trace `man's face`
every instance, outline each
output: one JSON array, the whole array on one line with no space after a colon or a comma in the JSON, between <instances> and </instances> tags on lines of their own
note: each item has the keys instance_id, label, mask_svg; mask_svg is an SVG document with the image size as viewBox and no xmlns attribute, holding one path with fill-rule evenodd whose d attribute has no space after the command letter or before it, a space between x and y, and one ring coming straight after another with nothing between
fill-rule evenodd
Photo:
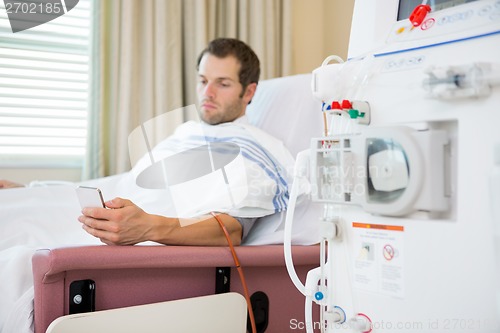
<instances>
[{"instance_id":1,"label":"man's face","mask_svg":"<svg viewBox=\"0 0 500 333\"><path fill-rule=\"evenodd\" d=\"M232 121L244 114L248 103L251 99L255 91L256 84L250 84L243 95L242 92L243 89L238 76L240 64L235 57L231 56L220 58L207 53L202 58L199 65L197 90L199 106L198 111L201 119L205 122L212 125Z\"/></svg>"}]
</instances>

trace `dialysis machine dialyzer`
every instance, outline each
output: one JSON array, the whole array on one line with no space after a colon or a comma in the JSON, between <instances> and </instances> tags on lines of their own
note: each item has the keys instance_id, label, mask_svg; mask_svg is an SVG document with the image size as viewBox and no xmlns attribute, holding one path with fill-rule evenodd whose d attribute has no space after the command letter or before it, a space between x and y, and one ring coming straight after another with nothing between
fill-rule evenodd
<instances>
[{"instance_id":1,"label":"dialysis machine dialyzer","mask_svg":"<svg viewBox=\"0 0 500 333\"><path fill-rule=\"evenodd\" d=\"M323 102L324 132L311 140L311 148L297 156L295 175L285 229L285 254L291 279L306 298L304 328L309 332L457 332L492 333L500 331L500 0L467 1L463 0L435 1L388 0L384 1L355 0L348 61L331 56L313 73L312 93ZM324 210L321 222L321 266L310 272L304 285L295 275L289 248L294 207L298 194L306 191L312 200L323 204ZM314 303L320 305L320 319L315 321L311 312Z\"/></svg>"}]
</instances>

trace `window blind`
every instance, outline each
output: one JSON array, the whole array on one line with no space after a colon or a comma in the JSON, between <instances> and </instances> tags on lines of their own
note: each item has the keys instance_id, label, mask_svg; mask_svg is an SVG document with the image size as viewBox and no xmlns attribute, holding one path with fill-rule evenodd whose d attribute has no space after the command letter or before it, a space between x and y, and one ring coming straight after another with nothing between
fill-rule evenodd
<instances>
[{"instance_id":1,"label":"window blind","mask_svg":"<svg viewBox=\"0 0 500 333\"><path fill-rule=\"evenodd\" d=\"M91 30L91 0L80 0L72 10L54 20L24 31L12 33L4 2L0 2L0 166L52 166L56 167L67 166L80 166L84 158L87 132L88 95L89 91Z\"/></svg>"}]
</instances>

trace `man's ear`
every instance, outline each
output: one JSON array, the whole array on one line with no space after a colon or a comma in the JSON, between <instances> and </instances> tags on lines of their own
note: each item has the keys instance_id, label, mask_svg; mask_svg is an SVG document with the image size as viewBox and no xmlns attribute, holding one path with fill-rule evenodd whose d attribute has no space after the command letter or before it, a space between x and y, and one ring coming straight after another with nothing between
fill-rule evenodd
<instances>
[{"instance_id":1,"label":"man's ear","mask_svg":"<svg viewBox=\"0 0 500 333\"><path fill-rule=\"evenodd\" d=\"M254 96L256 91L257 85L257 83L253 82L255 83L250 83L246 88L243 98L247 101L247 104L249 104Z\"/></svg>"}]
</instances>

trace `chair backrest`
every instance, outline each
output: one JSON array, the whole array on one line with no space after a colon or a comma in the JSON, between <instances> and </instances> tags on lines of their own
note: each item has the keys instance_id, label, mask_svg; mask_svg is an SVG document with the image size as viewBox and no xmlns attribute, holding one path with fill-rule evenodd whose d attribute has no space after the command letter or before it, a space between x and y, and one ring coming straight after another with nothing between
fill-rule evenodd
<instances>
[{"instance_id":1,"label":"chair backrest","mask_svg":"<svg viewBox=\"0 0 500 333\"><path fill-rule=\"evenodd\" d=\"M248 106L247 111L247 115L251 123L269 133L282 141L295 158L297 153L305 149L309 148L311 137L319 137L323 135L322 130L323 125L322 121L321 102L313 97L311 89L311 84L312 74L301 74L290 76L270 79L259 82L256 93L252 101Z\"/></svg>"},{"instance_id":2,"label":"chair backrest","mask_svg":"<svg viewBox=\"0 0 500 333\"><path fill-rule=\"evenodd\" d=\"M52 322L45 333L105 333L109 332L132 333L159 333L172 332L195 333L203 332L232 333L245 333L247 327L246 323L247 317L247 305L244 297L237 293L232 292L228 293L143 305L109 310L62 316Z\"/></svg>"}]
</instances>

